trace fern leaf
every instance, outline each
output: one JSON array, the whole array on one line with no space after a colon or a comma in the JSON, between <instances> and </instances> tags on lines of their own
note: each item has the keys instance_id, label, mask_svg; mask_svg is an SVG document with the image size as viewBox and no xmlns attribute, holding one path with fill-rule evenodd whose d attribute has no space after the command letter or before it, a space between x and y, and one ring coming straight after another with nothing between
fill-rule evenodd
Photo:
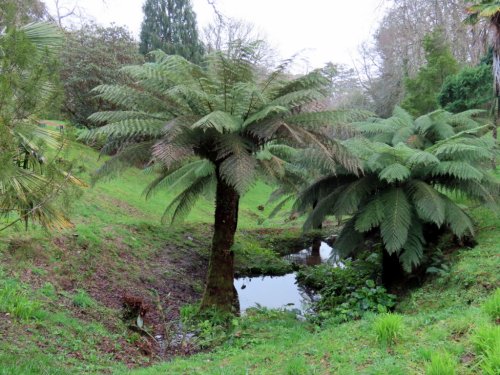
<instances>
[{"instance_id":1,"label":"fern leaf","mask_svg":"<svg viewBox=\"0 0 500 375\"><path fill-rule=\"evenodd\" d=\"M439 227L443 224L446 216L446 204L443 196L430 185L422 181L414 180L409 183L409 190L413 201L415 205L418 216L422 219L426 221L435 223Z\"/></svg>"},{"instance_id":2,"label":"fern leaf","mask_svg":"<svg viewBox=\"0 0 500 375\"><path fill-rule=\"evenodd\" d=\"M381 197L384 204L384 220L382 221L380 226L381 234L385 247L389 254L391 254L400 250L406 242L408 238L408 233L412 217L410 204L402 188L392 188Z\"/></svg>"},{"instance_id":3,"label":"fern leaf","mask_svg":"<svg viewBox=\"0 0 500 375\"><path fill-rule=\"evenodd\" d=\"M394 163L384 168L379 174L379 178L388 182L392 183L397 181L402 182L408 179L411 174L411 172L408 168L403 165L398 163Z\"/></svg>"}]
</instances>

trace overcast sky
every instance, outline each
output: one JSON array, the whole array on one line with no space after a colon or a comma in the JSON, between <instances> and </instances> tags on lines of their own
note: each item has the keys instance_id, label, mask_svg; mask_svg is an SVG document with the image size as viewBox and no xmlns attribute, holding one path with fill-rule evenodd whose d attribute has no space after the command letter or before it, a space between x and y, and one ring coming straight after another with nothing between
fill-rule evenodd
<instances>
[{"instance_id":1,"label":"overcast sky","mask_svg":"<svg viewBox=\"0 0 500 375\"><path fill-rule=\"evenodd\" d=\"M301 57L308 61L307 68L318 67L329 61L351 65L352 60L356 58L359 44L369 39L375 30L383 12L384 0L351 0L347 1L333 0L215 0L218 9L226 16L243 19L254 24L258 29L278 51L281 57L286 58L302 51ZM68 5L76 1L84 9L88 16L93 17L98 23L107 24L113 22L119 25L125 25L138 37L142 18L142 5L145 0L65 0ZM199 29L214 19L214 13L207 0L192 0L193 8L197 15ZM47 5L51 5L55 0L46 0Z\"/></svg>"}]
</instances>

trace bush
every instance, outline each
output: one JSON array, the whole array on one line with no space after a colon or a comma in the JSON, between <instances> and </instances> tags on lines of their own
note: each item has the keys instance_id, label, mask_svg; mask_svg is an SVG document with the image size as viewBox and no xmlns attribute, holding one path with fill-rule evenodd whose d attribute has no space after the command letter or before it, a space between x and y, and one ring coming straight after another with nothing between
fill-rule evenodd
<instances>
[{"instance_id":1,"label":"bush","mask_svg":"<svg viewBox=\"0 0 500 375\"><path fill-rule=\"evenodd\" d=\"M392 294L388 294L385 288L381 286L376 286L373 280L367 280L366 285L353 291L345 297L346 301L335 307L333 311L338 320L345 321L361 318L366 312L373 312L386 313L394 306L396 297ZM334 296L327 295L319 301L318 304L324 310L327 305L332 301L339 300Z\"/></svg>"},{"instance_id":2,"label":"bush","mask_svg":"<svg viewBox=\"0 0 500 375\"><path fill-rule=\"evenodd\" d=\"M500 289L499 287L491 297L487 299L483 305L483 309L486 314L494 321L499 321L500 319Z\"/></svg>"},{"instance_id":3,"label":"bush","mask_svg":"<svg viewBox=\"0 0 500 375\"><path fill-rule=\"evenodd\" d=\"M456 375L455 366L455 362L452 357L451 357L446 353L442 353L439 352L432 354L430 363L426 369L426 375Z\"/></svg>"},{"instance_id":4,"label":"bush","mask_svg":"<svg viewBox=\"0 0 500 375\"><path fill-rule=\"evenodd\" d=\"M378 342L388 345L394 344L397 340L401 338L403 329L403 320L401 315L389 313L384 314L380 315L375 319L374 325L374 329Z\"/></svg>"}]
</instances>

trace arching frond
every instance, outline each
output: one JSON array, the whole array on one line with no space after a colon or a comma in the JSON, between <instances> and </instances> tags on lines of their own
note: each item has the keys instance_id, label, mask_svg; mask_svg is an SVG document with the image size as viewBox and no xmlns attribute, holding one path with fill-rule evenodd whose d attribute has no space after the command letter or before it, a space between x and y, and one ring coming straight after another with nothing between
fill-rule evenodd
<instances>
[{"instance_id":1,"label":"arching frond","mask_svg":"<svg viewBox=\"0 0 500 375\"><path fill-rule=\"evenodd\" d=\"M412 180L409 184L409 192L416 208L416 211L419 217L425 221L431 222L435 223L438 227L444 223L446 215L446 201L444 200L444 196L437 191L430 185L422 181Z\"/></svg>"},{"instance_id":2,"label":"arching frond","mask_svg":"<svg viewBox=\"0 0 500 375\"><path fill-rule=\"evenodd\" d=\"M403 189L399 188L390 188L381 198L384 204L384 218L380 226L381 235L385 246L389 254L400 251L400 250L406 242L408 238L408 233L412 219L411 207L409 202Z\"/></svg>"},{"instance_id":3,"label":"arching frond","mask_svg":"<svg viewBox=\"0 0 500 375\"><path fill-rule=\"evenodd\" d=\"M405 271L410 273L414 267L419 266L423 258L424 252L424 248L425 240L422 226L419 220L413 219L408 232L407 240L403 247L403 251L400 253L399 258Z\"/></svg>"},{"instance_id":4,"label":"arching frond","mask_svg":"<svg viewBox=\"0 0 500 375\"><path fill-rule=\"evenodd\" d=\"M173 224L183 221L195 205L197 201L215 182L214 175L208 175L197 179L193 182L174 199L167 207L162 217L162 222L169 221Z\"/></svg>"}]
</instances>

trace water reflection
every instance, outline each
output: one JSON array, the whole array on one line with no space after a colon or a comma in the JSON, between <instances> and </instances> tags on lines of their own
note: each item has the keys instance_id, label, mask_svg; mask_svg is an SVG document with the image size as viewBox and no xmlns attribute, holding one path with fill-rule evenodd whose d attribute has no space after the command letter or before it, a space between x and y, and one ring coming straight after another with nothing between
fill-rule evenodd
<instances>
[{"instance_id":1,"label":"water reflection","mask_svg":"<svg viewBox=\"0 0 500 375\"><path fill-rule=\"evenodd\" d=\"M274 308L297 309L303 312L307 311L308 307L316 297L313 291L298 285L296 281L296 273L291 273L286 275L274 277L270 276L264 276L235 279L234 284L238 292L241 310L242 312L251 307L260 306L268 308ZM293 263L310 266L328 262L338 267L344 267L338 255L327 243L322 243L318 251L313 251L309 248L294 254L287 255L283 258Z\"/></svg>"}]
</instances>

